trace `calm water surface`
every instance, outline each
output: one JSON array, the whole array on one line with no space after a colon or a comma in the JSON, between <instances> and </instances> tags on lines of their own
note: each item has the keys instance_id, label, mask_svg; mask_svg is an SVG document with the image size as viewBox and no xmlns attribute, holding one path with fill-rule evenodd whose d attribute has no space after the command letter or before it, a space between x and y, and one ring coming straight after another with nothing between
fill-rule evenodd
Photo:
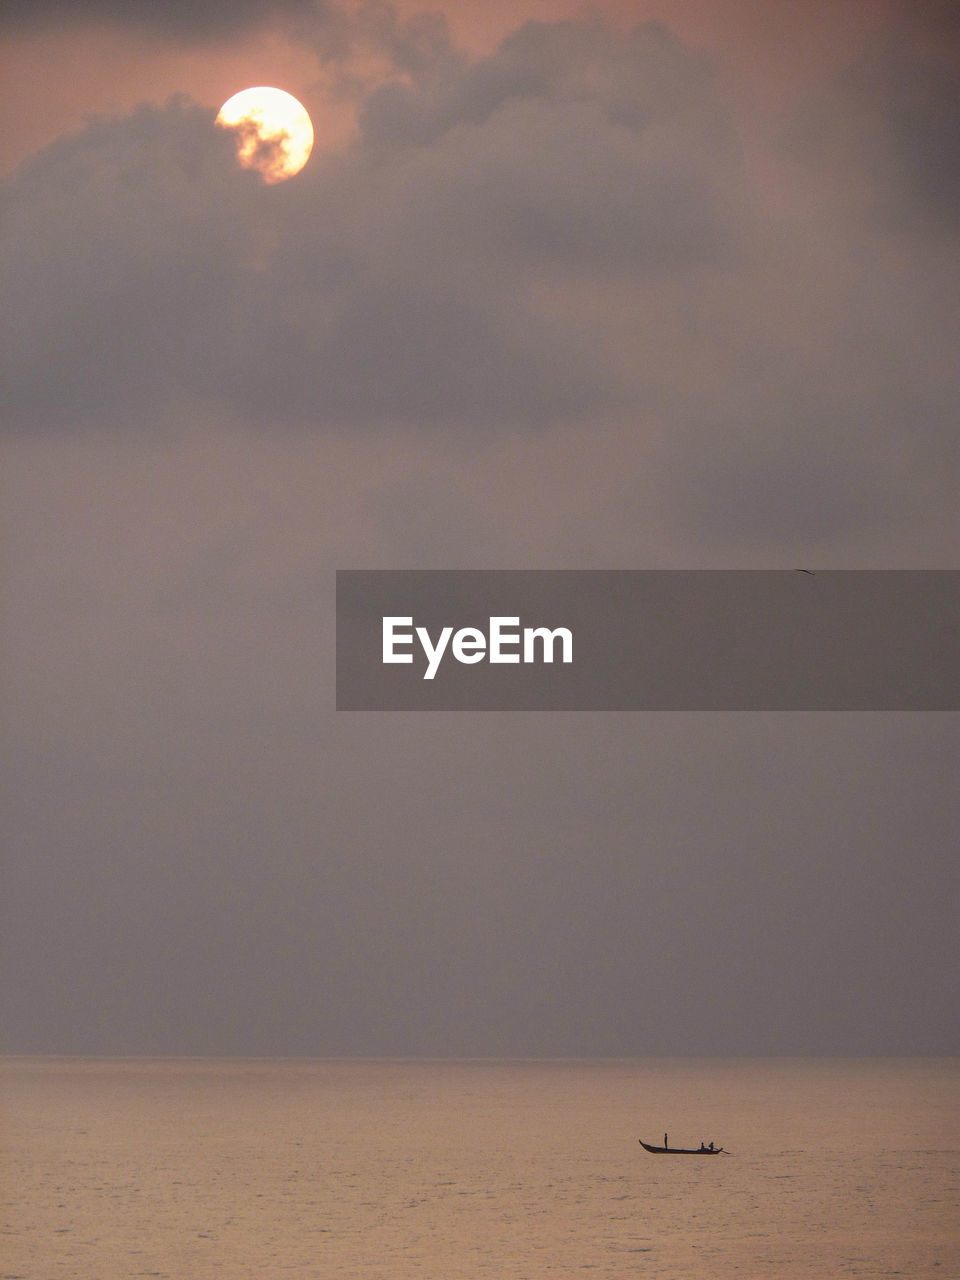
<instances>
[{"instance_id":1,"label":"calm water surface","mask_svg":"<svg viewBox=\"0 0 960 1280\"><path fill-rule=\"evenodd\" d=\"M7 1059L0 1066L3 1112L1 1280L125 1280L145 1276L193 1280L278 1277L449 1280L573 1277L753 1278L913 1277L952 1280L960 1275L960 1063L953 1061L464 1061ZM661 1140L665 1128L678 1146L713 1140L736 1154L708 1159L648 1156L636 1139Z\"/></svg>"}]
</instances>

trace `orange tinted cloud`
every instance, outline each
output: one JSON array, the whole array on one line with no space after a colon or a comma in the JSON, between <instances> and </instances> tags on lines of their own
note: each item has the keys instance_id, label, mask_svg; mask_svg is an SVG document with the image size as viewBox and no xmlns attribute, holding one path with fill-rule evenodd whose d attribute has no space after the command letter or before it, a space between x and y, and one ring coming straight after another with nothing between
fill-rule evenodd
<instances>
[{"instance_id":1,"label":"orange tinted cloud","mask_svg":"<svg viewBox=\"0 0 960 1280\"><path fill-rule=\"evenodd\" d=\"M84 21L82 7L75 7L70 24L16 25L10 18L0 49L0 108L8 125L0 142L0 171L7 171L64 132L76 130L90 115L124 113L141 100L160 102L179 92L215 108L236 90L257 83L279 84L303 100L318 124L318 145L337 146L349 132L353 116L303 37L304 32L281 6L273 23L239 30L232 23L219 43L208 36L196 43L159 38L147 23L111 26L100 17ZM730 0L721 7L711 0L596 0L589 11L625 29L649 20L662 22L688 43L716 60L729 98L747 128L781 105L805 82L829 73L853 57L903 10L894 0L780 0ZM394 9L403 19L424 11L443 12L455 44L475 54L489 52L504 36L527 21L553 21L583 16L582 0L395 0Z\"/></svg>"}]
</instances>

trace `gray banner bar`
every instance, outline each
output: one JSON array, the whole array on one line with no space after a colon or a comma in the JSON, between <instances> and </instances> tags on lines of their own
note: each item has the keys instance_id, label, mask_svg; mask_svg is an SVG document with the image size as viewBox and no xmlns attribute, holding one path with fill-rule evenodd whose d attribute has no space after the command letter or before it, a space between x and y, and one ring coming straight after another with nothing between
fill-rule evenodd
<instances>
[{"instance_id":1,"label":"gray banner bar","mask_svg":"<svg viewBox=\"0 0 960 1280\"><path fill-rule=\"evenodd\" d=\"M342 570L337 572L337 708L347 710L952 710L960 709L960 571L644 571Z\"/></svg>"}]
</instances>

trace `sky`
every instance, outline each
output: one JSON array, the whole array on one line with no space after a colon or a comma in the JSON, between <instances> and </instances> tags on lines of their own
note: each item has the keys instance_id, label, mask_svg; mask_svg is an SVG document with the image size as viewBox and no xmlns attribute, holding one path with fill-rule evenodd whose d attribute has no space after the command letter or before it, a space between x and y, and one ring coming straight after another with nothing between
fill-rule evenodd
<instances>
[{"instance_id":1,"label":"sky","mask_svg":"<svg viewBox=\"0 0 960 1280\"><path fill-rule=\"evenodd\" d=\"M491 1056L957 1054L957 716L945 713L337 713L334 708L334 573L337 568L957 568L957 480L960 32L954 4L865 0L708 0L432 4L303 0L154 4L33 1L5 4L0 20L2 370L4 861L0 929L2 1049L8 1053ZM266 82L295 94L311 112L318 144L299 176L271 187L238 166L215 112L237 89Z\"/></svg>"}]
</instances>

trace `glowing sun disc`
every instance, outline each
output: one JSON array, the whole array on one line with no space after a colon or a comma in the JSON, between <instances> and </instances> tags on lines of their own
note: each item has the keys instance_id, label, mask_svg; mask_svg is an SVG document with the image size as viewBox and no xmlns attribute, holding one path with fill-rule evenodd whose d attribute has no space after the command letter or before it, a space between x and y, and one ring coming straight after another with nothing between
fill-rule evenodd
<instances>
[{"instance_id":1,"label":"glowing sun disc","mask_svg":"<svg viewBox=\"0 0 960 1280\"><path fill-rule=\"evenodd\" d=\"M237 158L242 167L256 170L267 183L277 183L292 177L302 169L310 155L314 140L312 123L306 110L295 97L277 88L259 86L242 90L228 99L220 109L216 122L220 126L233 129L236 134Z\"/></svg>"}]
</instances>

